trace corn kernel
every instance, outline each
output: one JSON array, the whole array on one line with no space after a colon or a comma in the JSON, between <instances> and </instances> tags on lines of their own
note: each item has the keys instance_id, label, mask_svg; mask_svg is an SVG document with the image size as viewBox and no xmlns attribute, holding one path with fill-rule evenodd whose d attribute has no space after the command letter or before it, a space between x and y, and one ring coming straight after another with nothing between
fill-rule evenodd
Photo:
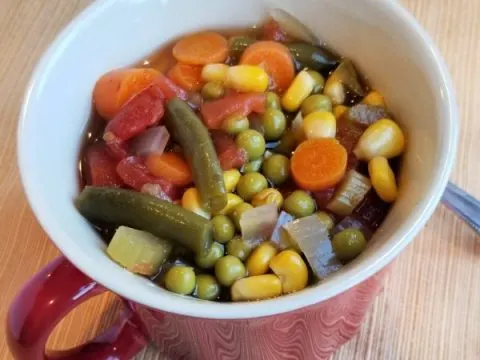
<instances>
[{"instance_id":1,"label":"corn kernel","mask_svg":"<svg viewBox=\"0 0 480 360\"><path fill-rule=\"evenodd\" d=\"M247 271L249 276L253 276L266 274L269 269L269 264L272 258L276 255L278 251L276 247L272 244L268 242L264 242L256 248L247 260L246 265Z\"/></svg>"},{"instance_id":2,"label":"corn kernel","mask_svg":"<svg viewBox=\"0 0 480 360\"><path fill-rule=\"evenodd\" d=\"M183 195L181 203L183 208L187 210L191 211L205 218L210 219L211 215L201 207L200 194L196 188L188 188Z\"/></svg>"},{"instance_id":3,"label":"corn kernel","mask_svg":"<svg viewBox=\"0 0 480 360\"><path fill-rule=\"evenodd\" d=\"M238 205L244 202L242 198L235 194L229 193L227 195L227 204L223 209L213 215L227 215Z\"/></svg>"},{"instance_id":4,"label":"corn kernel","mask_svg":"<svg viewBox=\"0 0 480 360\"><path fill-rule=\"evenodd\" d=\"M209 64L205 65L202 69L201 75L202 79L206 82L218 82L222 83L225 82L229 68L229 66L225 64L218 63L216 64Z\"/></svg>"},{"instance_id":5,"label":"corn kernel","mask_svg":"<svg viewBox=\"0 0 480 360\"><path fill-rule=\"evenodd\" d=\"M284 109L290 112L294 112L300 108L302 102L311 94L313 90L315 85L315 81L309 73L305 70L302 70L294 79L285 93L282 98L282 105Z\"/></svg>"},{"instance_id":6,"label":"corn kernel","mask_svg":"<svg viewBox=\"0 0 480 360\"><path fill-rule=\"evenodd\" d=\"M368 168L371 181L373 187L380 198L384 201L390 203L395 201L398 195L397 185L396 182L395 175L389 164L387 159L384 157L378 156L369 161Z\"/></svg>"},{"instance_id":7,"label":"corn kernel","mask_svg":"<svg viewBox=\"0 0 480 360\"><path fill-rule=\"evenodd\" d=\"M333 112L337 120L338 119L349 109L347 106L342 105L338 105L334 107Z\"/></svg>"},{"instance_id":8,"label":"corn kernel","mask_svg":"<svg viewBox=\"0 0 480 360\"><path fill-rule=\"evenodd\" d=\"M301 290L307 286L308 280L308 269L302 257L296 252L292 250L284 250L272 258L269 265L271 269L281 280L283 292L285 294Z\"/></svg>"},{"instance_id":9,"label":"corn kernel","mask_svg":"<svg viewBox=\"0 0 480 360\"><path fill-rule=\"evenodd\" d=\"M362 101L364 104L376 106L380 106L385 107L386 105L384 99L384 98L379 92L375 91L371 91Z\"/></svg>"},{"instance_id":10,"label":"corn kernel","mask_svg":"<svg viewBox=\"0 0 480 360\"><path fill-rule=\"evenodd\" d=\"M346 98L346 94L344 86L342 82L336 79L334 79L330 77L327 81L324 88L324 95L326 95L330 97L332 101L333 105L340 105L344 103Z\"/></svg>"},{"instance_id":11,"label":"corn kernel","mask_svg":"<svg viewBox=\"0 0 480 360\"><path fill-rule=\"evenodd\" d=\"M233 66L228 69L226 78L225 83L226 86L232 88L237 91L242 92L262 92L266 91L269 83L269 79L268 75L264 69L259 66L249 65L236 65L238 66Z\"/></svg>"},{"instance_id":12,"label":"corn kernel","mask_svg":"<svg viewBox=\"0 0 480 360\"><path fill-rule=\"evenodd\" d=\"M251 203L254 207L256 207L268 204L274 204L280 209L283 204L283 195L276 189L272 188L268 188L263 190L255 195L252 200Z\"/></svg>"},{"instance_id":13,"label":"corn kernel","mask_svg":"<svg viewBox=\"0 0 480 360\"><path fill-rule=\"evenodd\" d=\"M232 170L228 170L224 171L223 175L225 186L227 192L233 192L235 189L240 179L241 175L241 173L236 169L230 169Z\"/></svg>"},{"instance_id":14,"label":"corn kernel","mask_svg":"<svg viewBox=\"0 0 480 360\"><path fill-rule=\"evenodd\" d=\"M303 128L305 135L306 139L331 138L335 138L336 132L336 120L334 115L330 112L321 110L323 111L316 111L310 114L304 118L303 123Z\"/></svg>"},{"instance_id":15,"label":"corn kernel","mask_svg":"<svg viewBox=\"0 0 480 360\"><path fill-rule=\"evenodd\" d=\"M405 146L405 138L403 133L399 126L393 121L389 119L381 119L368 127L360 138L354 150L354 153L358 159L368 161L377 156L382 156L388 159L401 155L403 153Z\"/></svg>"},{"instance_id":16,"label":"corn kernel","mask_svg":"<svg viewBox=\"0 0 480 360\"><path fill-rule=\"evenodd\" d=\"M247 301L262 300L279 296L282 294L282 285L280 280L276 275L270 274L261 275L244 278L235 281L231 288L231 297L233 301Z\"/></svg>"}]
</instances>

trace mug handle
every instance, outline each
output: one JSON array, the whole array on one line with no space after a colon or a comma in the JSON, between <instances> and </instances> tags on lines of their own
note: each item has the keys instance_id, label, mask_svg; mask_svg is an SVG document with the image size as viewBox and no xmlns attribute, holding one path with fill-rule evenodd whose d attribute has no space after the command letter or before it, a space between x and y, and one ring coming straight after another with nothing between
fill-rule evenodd
<instances>
[{"instance_id":1,"label":"mug handle","mask_svg":"<svg viewBox=\"0 0 480 360\"><path fill-rule=\"evenodd\" d=\"M110 327L107 331L87 343L66 351L46 352L46 344L49 336L57 324L73 309L90 298L105 292L105 288L86 276L74 267L66 258L62 256L54 260L33 277L24 287L14 300L8 311L6 333L8 345L15 359L22 360L103 360L111 359L129 360L147 344L147 340L135 322L135 313L129 309L125 309L115 324Z\"/></svg>"}]
</instances>

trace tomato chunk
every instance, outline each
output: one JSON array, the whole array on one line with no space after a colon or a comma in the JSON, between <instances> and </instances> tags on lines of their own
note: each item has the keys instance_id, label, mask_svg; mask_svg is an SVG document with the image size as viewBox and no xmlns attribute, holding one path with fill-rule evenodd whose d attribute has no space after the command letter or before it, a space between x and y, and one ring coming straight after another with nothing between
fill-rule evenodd
<instances>
[{"instance_id":1,"label":"tomato chunk","mask_svg":"<svg viewBox=\"0 0 480 360\"><path fill-rule=\"evenodd\" d=\"M86 152L84 164L85 168L83 169L87 185L115 187L122 187L124 184L122 180L116 171L117 162L110 154L105 143L99 142L89 146Z\"/></svg>"},{"instance_id":2,"label":"tomato chunk","mask_svg":"<svg viewBox=\"0 0 480 360\"><path fill-rule=\"evenodd\" d=\"M245 150L237 147L233 138L229 135L223 132L224 131L215 130L211 132L211 137L215 147L220 164L223 170L227 170L235 168L239 168L243 166L247 161L247 154Z\"/></svg>"},{"instance_id":3,"label":"tomato chunk","mask_svg":"<svg viewBox=\"0 0 480 360\"><path fill-rule=\"evenodd\" d=\"M253 112L258 113L264 113L266 109L266 95L263 93L239 93L235 94L229 95L217 100L204 103L201 108L202 119L208 129L219 129L223 121L228 117L232 115L247 116Z\"/></svg>"},{"instance_id":4,"label":"tomato chunk","mask_svg":"<svg viewBox=\"0 0 480 360\"><path fill-rule=\"evenodd\" d=\"M125 142L141 133L149 127L159 123L164 114L164 96L162 91L156 85L151 85L128 101L107 125L104 133L103 138L109 147L113 155L120 159L126 157L128 152Z\"/></svg>"},{"instance_id":5,"label":"tomato chunk","mask_svg":"<svg viewBox=\"0 0 480 360\"><path fill-rule=\"evenodd\" d=\"M176 97L186 101L188 98L188 93L182 88L177 85L170 79L161 73L154 81L154 83L162 92L166 100L169 100Z\"/></svg>"},{"instance_id":6,"label":"tomato chunk","mask_svg":"<svg viewBox=\"0 0 480 360\"><path fill-rule=\"evenodd\" d=\"M147 184L156 184L160 185L164 193L170 197L173 200L179 198L179 189L170 182L162 178L156 177L150 174L145 166L142 158L131 156L120 161L116 168L117 173L128 186L138 191L142 191Z\"/></svg>"}]
</instances>

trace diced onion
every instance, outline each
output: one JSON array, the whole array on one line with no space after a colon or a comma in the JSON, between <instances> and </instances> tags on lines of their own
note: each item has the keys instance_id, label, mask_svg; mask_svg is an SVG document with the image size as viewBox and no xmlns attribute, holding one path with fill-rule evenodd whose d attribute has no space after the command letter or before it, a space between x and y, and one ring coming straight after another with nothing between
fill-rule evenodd
<instances>
[{"instance_id":1,"label":"diced onion","mask_svg":"<svg viewBox=\"0 0 480 360\"><path fill-rule=\"evenodd\" d=\"M169 140L170 136L168 130L163 126L158 126L149 129L135 138L132 142L131 146L131 150L135 155L140 156L146 156L152 153L158 154L162 154Z\"/></svg>"},{"instance_id":2,"label":"diced onion","mask_svg":"<svg viewBox=\"0 0 480 360\"><path fill-rule=\"evenodd\" d=\"M338 215L343 216L350 215L353 211L360 203L371 188L371 183L369 179L355 170L350 170L335 194L333 198L327 206L327 209Z\"/></svg>"},{"instance_id":3,"label":"diced onion","mask_svg":"<svg viewBox=\"0 0 480 360\"><path fill-rule=\"evenodd\" d=\"M146 193L147 193L160 199L172 202L172 199L164 192L162 188L159 184L155 184L147 183L142 186L141 191L141 192Z\"/></svg>"},{"instance_id":4,"label":"diced onion","mask_svg":"<svg viewBox=\"0 0 480 360\"><path fill-rule=\"evenodd\" d=\"M318 45L320 42L316 35L307 27L296 18L284 10L279 8L273 8L268 11L270 16L279 23L280 27L289 35L297 39L316 45Z\"/></svg>"},{"instance_id":5,"label":"diced onion","mask_svg":"<svg viewBox=\"0 0 480 360\"><path fill-rule=\"evenodd\" d=\"M278 214L276 204L267 204L249 210L243 213L240 220L240 226L243 240L253 248L257 246L266 239L271 236L277 222Z\"/></svg>"},{"instance_id":6,"label":"diced onion","mask_svg":"<svg viewBox=\"0 0 480 360\"><path fill-rule=\"evenodd\" d=\"M298 246L305 256L310 266L319 279L323 279L330 274L338 270L343 266L333 251L327 227L322 223L317 215L312 215L294 221L287 224L284 228L289 234L292 240L296 242Z\"/></svg>"},{"instance_id":7,"label":"diced onion","mask_svg":"<svg viewBox=\"0 0 480 360\"><path fill-rule=\"evenodd\" d=\"M271 237L271 241L278 249L283 250L293 246L289 239L289 235L284 228L285 225L289 223L295 219L295 217L288 213L284 211L282 211L279 216Z\"/></svg>"}]
</instances>

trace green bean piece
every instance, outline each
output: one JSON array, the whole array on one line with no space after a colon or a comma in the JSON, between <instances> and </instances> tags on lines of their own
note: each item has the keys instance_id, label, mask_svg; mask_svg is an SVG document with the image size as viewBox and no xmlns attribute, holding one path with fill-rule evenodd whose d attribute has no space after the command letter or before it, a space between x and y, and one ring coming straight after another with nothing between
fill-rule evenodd
<instances>
[{"instance_id":1,"label":"green bean piece","mask_svg":"<svg viewBox=\"0 0 480 360\"><path fill-rule=\"evenodd\" d=\"M205 254L211 248L213 232L211 223L206 219L175 204L157 198L148 194L124 189L86 186L75 201L77 208L84 217L91 221L98 221L111 224L127 226L148 232L158 237L167 239L184 246L198 254Z\"/></svg>"},{"instance_id":2,"label":"green bean piece","mask_svg":"<svg viewBox=\"0 0 480 360\"><path fill-rule=\"evenodd\" d=\"M222 169L219 162L215 149L208 131L199 118L188 105L187 103L175 97L167 103L167 113L166 124L170 132L178 143L183 147L184 154L191 166L196 187L199 190L202 206L206 211L215 212L219 211L225 207L227 203L227 193L224 182Z\"/></svg>"},{"instance_id":3,"label":"green bean piece","mask_svg":"<svg viewBox=\"0 0 480 360\"><path fill-rule=\"evenodd\" d=\"M338 63L340 59L328 50L324 48L305 43L292 43L287 45L287 46L295 60L300 64L300 68L306 68L311 69L317 71L324 71L332 69Z\"/></svg>"}]
</instances>

